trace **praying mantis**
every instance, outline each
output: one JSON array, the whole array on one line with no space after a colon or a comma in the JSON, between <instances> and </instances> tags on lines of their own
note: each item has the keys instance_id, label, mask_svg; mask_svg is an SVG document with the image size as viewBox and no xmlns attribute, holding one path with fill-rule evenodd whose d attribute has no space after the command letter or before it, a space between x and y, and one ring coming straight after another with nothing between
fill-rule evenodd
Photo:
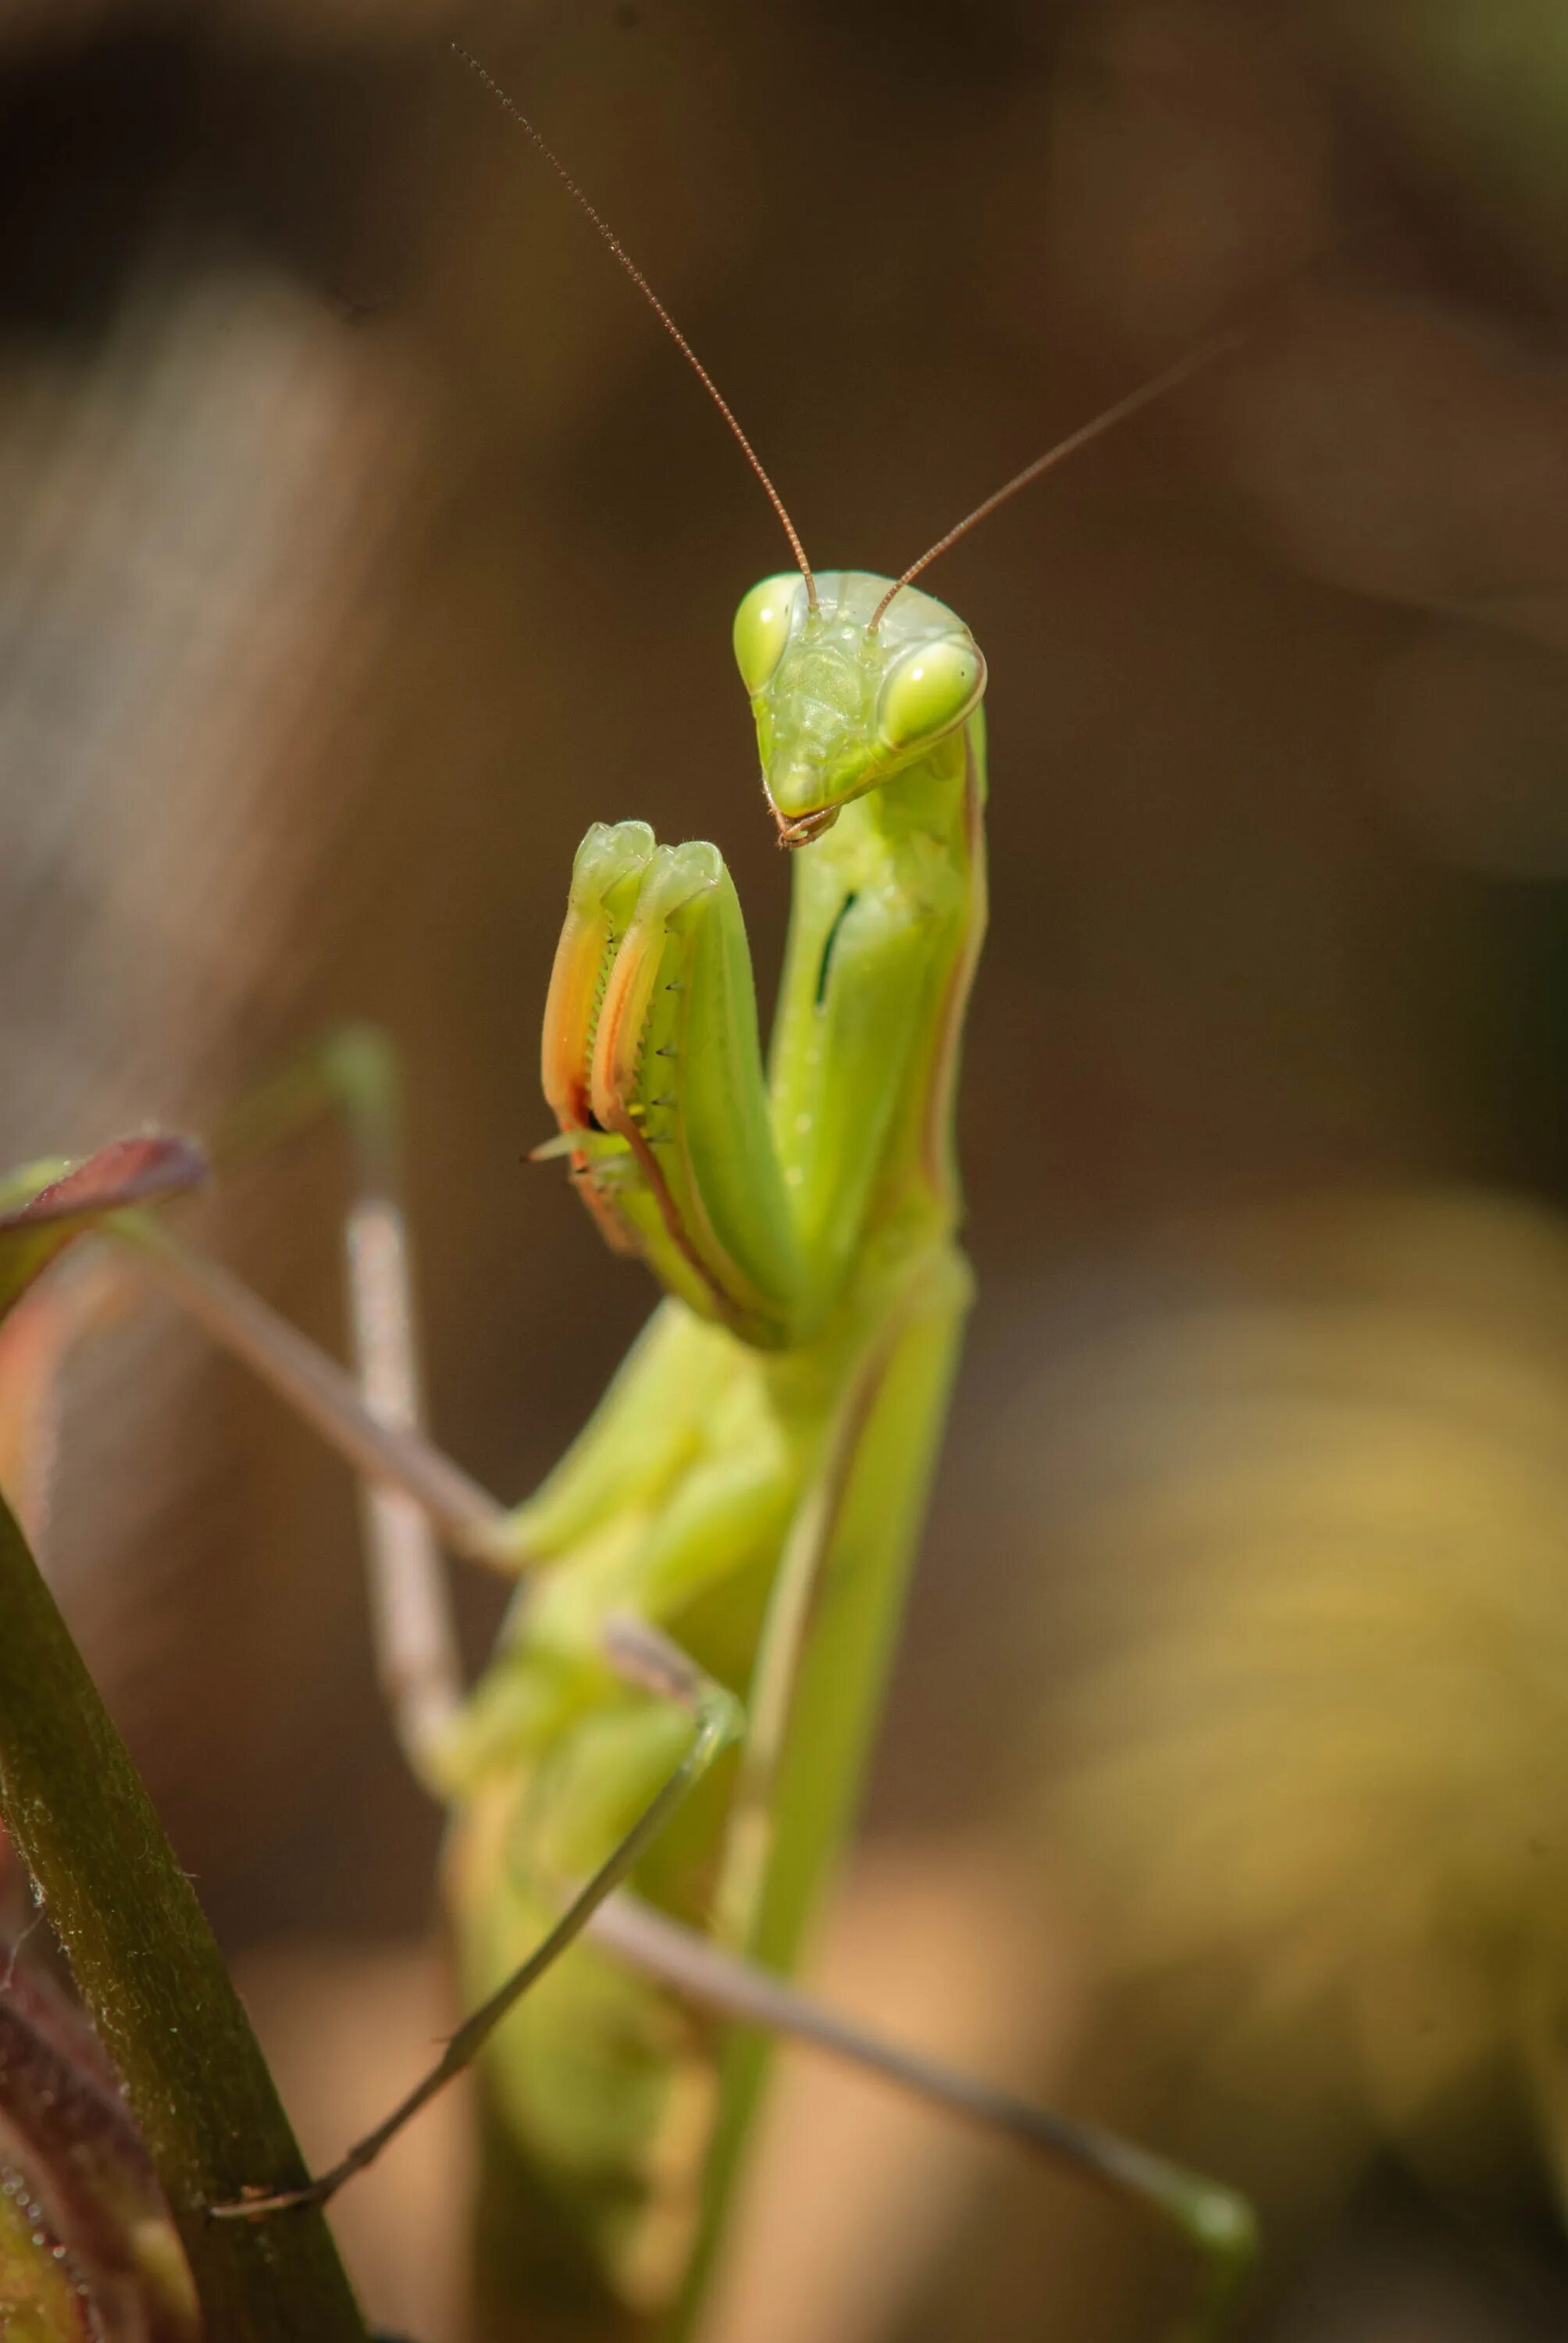
<instances>
[{"instance_id":1,"label":"praying mantis","mask_svg":"<svg viewBox=\"0 0 1568 2343\"><path fill-rule=\"evenodd\" d=\"M962 620L913 582L959 535L1067 454L1208 360L1195 351L1015 476L898 578L814 570L751 445L660 301L527 120L466 57L558 172L713 397L783 525L796 565L748 592L735 619L734 653L756 724L767 811L791 861L793 916L766 1067L741 910L721 857L709 843L660 844L640 820L593 825L578 853L545 1015L541 1072L561 1158L603 1238L651 1270L665 1296L587 1429L535 1498L507 1510L423 1439L407 1245L396 1192L393 1080L375 1037L347 1032L286 1071L215 1136L217 1162L331 1105L348 1114L363 1175L347 1231L357 1379L347 1378L150 1213L117 1211L106 1225L148 1272L314 1422L360 1472L383 1675L415 1770L455 1811L448 1869L470 2017L430 2079L310 2193L329 2196L483 2042L486 2098L527 2178L530 2209L517 2217L557 2312L587 2336L644 2323L674 2336L697 2320L763 2077L763 2027L807 2032L1073 2161L1173 2217L1211 2259L1203 2321L1217 2316L1249 2248L1247 2215L1232 2196L1120 2142L1054 2122L839 2027L783 1986L848 1829L936 1456L969 1300L953 1128L962 1023L985 927L983 654ZM440 1584L440 1544L515 1574L518 1595L490 1670L464 1698ZM284 2216L287 2202L261 2191L219 2215Z\"/></svg>"}]
</instances>

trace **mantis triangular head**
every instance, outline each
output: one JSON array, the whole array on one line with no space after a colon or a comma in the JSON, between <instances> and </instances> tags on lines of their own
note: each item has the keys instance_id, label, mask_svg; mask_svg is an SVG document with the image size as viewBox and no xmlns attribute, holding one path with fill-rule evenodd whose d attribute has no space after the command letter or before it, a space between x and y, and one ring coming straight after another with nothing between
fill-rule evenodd
<instances>
[{"instance_id":1,"label":"mantis triangular head","mask_svg":"<svg viewBox=\"0 0 1568 2343\"><path fill-rule=\"evenodd\" d=\"M743 598L734 623L734 649L757 725L764 787L784 845L808 843L831 824L843 805L917 762L968 719L986 689L986 663L968 627L946 606L913 588L893 592L891 581L868 572L819 573L812 599L800 575L787 572L764 580Z\"/></svg>"}]
</instances>

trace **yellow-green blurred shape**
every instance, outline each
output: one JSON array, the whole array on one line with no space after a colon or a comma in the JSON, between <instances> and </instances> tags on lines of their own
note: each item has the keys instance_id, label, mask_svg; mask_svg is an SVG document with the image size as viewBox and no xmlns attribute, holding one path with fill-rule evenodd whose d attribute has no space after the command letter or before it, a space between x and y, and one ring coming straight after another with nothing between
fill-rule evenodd
<instances>
[{"instance_id":1,"label":"yellow-green blurred shape","mask_svg":"<svg viewBox=\"0 0 1568 2343\"><path fill-rule=\"evenodd\" d=\"M1568 2178L1568 1240L1560 1222L1524 1206L1456 1194L1323 1205L1255 1220L1224 1249L1207 1298L1114 1342L1081 1379L1058 1434L1081 1475L1053 1568L1088 1587L1090 1658L1056 1710L1052 1822L1105 1897L1103 1949L1111 1971L1162 1977L1159 2006L1178 2037L1184 2008L1204 2013L1189 2046L1204 2089L1256 2097L1259 2137L1311 2106L1330 2074L1352 2132L1390 2135L1447 2188L1494 2183L1498 2109L1527 2102L1561 2197Z\"/></svg>"}]
</instances>

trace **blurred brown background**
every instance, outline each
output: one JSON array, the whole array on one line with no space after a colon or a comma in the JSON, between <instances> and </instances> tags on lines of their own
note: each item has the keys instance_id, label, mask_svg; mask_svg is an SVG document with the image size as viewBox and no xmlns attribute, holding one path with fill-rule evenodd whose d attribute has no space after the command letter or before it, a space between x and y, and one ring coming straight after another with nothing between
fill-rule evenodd
<instances>
[{"instance_id":1,"label":"blurred brown background","mask_svg":"<svg viewBox=\"0 0 1568 2343\"><path fill-rule=\"evenodd\" d=\"M834 1989L926 2040L1213 2164L1261 2196L1274 2250L1251 2329L1271 2338L1534 2338L1568 2324L1555 2181L1562 2127L1568 1263L1559 1229L1568 991L1568 42L1553 0L922 0L739 11L683 0L454 7L440 0L12 0L0 16L0 310L1 1161L91 1144L144 1119L196 1125L276 1052L340 1014L375 1017L404 1047L437 1429L498 1492L521 1493L574 1430L648 1302L554 1178L519 1161L540 1131L536 1028L572 849L589 819L630 815L723 845L770 972L786 904L727 638L739 593L784 558L768 511L694 384L559 189L445 45L457 32L538 118L683 320L771 467L816 560L896 570L1004 475L1226 318L1249 326L1239 350L968 539L930 582L972 622L992 665L994 920L967 1053L962 1143L982 1296L859 1864L824 1956ZM437 1823L401 1778L371 1690L343 1475L228 1369L156 1313L106 1334L77 1373L48 1553L75 1621L247 1982L318 2155L377 2111L443 2022L427 1935ZM715 2339L1155 2335L1180 2275L1131 2218L800 2066ZM345 2207L345 2231L377 2315L432 2342L458 2330L447 2288L462 2153L449 2124ZM305 1324L337 1341L328 1142L201 1207L211 1239ZM497 1603L467 1590L476 1657Z\"/></svg>"}]
</instances>

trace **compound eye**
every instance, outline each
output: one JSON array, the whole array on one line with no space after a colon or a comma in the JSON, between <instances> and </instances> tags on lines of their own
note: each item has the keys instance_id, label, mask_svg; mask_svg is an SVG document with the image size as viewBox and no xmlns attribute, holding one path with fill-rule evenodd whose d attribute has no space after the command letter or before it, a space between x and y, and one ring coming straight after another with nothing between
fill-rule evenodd
<instances>
[{"instance_id":1,"label":"compound eye","mask_svg":"<svg viewBox=\"0 0 1568 2343\"><path fill-rule=\"evenodd\" d=\"M883 746L891 751L902 751L950 731L973 709L985 685L985 665L977 647L970 638L949 636L910 649L895 663L883 681L878 705L878 731Z\"/></svg>"},{"instance_id":2,"label":"compound eye","mask_svg":"<svg viewBox=\"0 0 1568 2343\"><path fill-rule=\"evenodd\" d=\"M753 588L741 600L733 624L733 645L739 670L749 695L755 697L766 685L776 669L790 635L796 602L803 583L799 571L772 576Z\"/></svg>"}]
</instances>

